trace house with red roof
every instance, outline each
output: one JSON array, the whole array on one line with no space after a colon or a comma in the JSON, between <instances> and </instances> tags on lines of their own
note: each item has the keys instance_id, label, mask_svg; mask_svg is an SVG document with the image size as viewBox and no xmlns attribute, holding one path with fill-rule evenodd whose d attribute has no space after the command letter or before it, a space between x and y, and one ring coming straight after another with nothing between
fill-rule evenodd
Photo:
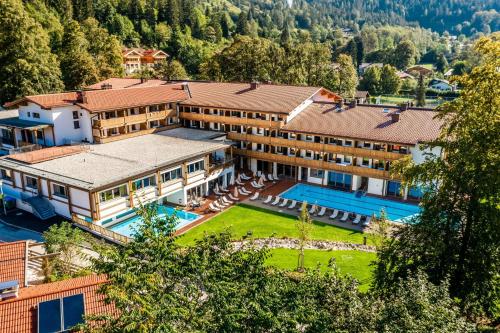
<instances>
[{"instance_id":1,"label":"house with red roof","mask_svg":"<svg viewBox=\"0 0 500 333\"><path fill-rule=\"evenodd\" d=\"M139 72L143 69L148 68L152 68L156 64L166 61L169 55L163 51L159 50L152 49L134 48L124 48L122 51L123 60L123 64L126 75L129 75L134 73Z\"/></svg>"}]
</instances>

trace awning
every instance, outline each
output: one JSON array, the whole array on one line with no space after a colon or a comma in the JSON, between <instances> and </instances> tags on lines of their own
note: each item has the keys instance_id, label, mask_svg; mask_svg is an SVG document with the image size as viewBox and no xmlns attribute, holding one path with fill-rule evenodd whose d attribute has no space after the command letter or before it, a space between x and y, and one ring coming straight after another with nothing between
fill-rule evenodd
<instances>
[{"instance_id":1,"label":"awning","mask_svg":"<svg viewBox=\"0 0 500 333\"><path fill-rule=\"evenodd\" d=\"M40 122L31 121L27 120L19 119L19 117L11 117L13 118L8 118L0 119L0 127L16 128L34 130L41 129L54 126L52 124Z\"/></svg>"}]
</instances>

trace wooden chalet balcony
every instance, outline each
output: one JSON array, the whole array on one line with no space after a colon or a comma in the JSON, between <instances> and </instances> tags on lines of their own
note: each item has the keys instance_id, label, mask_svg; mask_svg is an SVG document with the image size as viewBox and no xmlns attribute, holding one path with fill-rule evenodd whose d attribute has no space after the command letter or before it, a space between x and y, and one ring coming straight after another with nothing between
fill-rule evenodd
<instances>
[{"instance_id":1,"label":"wooden chalet balcony","mask_svg":"<svg viewBox=\"0 0 500 333\"><path fill-rule=\"evenodd\" d=\"M107 119L97 120L94 126L96 128L109 128L118 127L140 123L143 123L147 121L161 120L166 118L176 116L176 111L172 109L168 109L166 110L156 111L134 115L127 116Z\"/></svg>"},{"instance_id":2,"label":"wooden chalet balcony","mask_svg":"<svg viewBox=\"0 0 500 333\"><path fill-rule=\"evenodd\" d=\"M226 135L228 139L233 140L246 141L263 144L274 146L278 146L309 150L317 152L334 153L382 160L396 160L405 156L398 153L382 151L351 147L339 146L328 144L286 139L275 137L263 136L239 133L230 132Z\"/></svg>"},{"instance_id":3,"label":"wooden chalet balcony","mask_svg":"<svg viewBox=\"0 0 500 333\"><path fill-rule=\"evenodd\" d=\"M107 143L134 137L149 134L179 127L181 126L178 124L172 124L174 125L169 125L161 127L157 127L144 130L142 130L121 134L105 137L100 136L99 130L95 129L93 130L94 138L95 143Z\"/></svg>"},{"instance_id":4,"label":"wooden chalet balcony","mask_svg":"<svg viewBox=\"0 0 500 333\"><path fill-rule=\"evenodd\" d=\"M182 119L200 121L217 123L221 123L230 125L234 125L253 126L261 128L275 128L279 129L283 125L283 121L276 121L257 119L244 118L232 117L216 115L204 114L185 112L180 112L180 118Z\"/></svg>"},{"instance_id":5,"label":"wooden chalet balcony","mask_svg":"<svg viewBox=\"0 0 500 333\"><path fill-rule=\"evenodd\" d=\"M396 177L391 177L388 171L349 165L342 165L331 162L328 162L320 160L312 160L299 157L255 151L243 149L233 149L233 153L240 155L267 161L296 166L307 167L315 169L327 170L351 174L368 177L383 179L393 179Z\"/></svg>"}]
</instances>

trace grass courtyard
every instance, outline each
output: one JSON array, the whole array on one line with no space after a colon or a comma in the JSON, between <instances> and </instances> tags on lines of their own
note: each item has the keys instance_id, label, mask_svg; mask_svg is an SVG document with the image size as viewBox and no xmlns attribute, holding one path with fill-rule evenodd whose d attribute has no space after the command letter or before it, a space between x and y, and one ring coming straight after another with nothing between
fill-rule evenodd
<instances>
[{"instance_id":1,"label":"grass courtyard","mask_svg":"<svg viewBox=\"0 0 500 333\"><path fill-rule=\"evenodd\" d=\"M181 245L193 245L196 239L202 238L205 233L219 233L229 229L234 239L240 239L245 236L250 232L253 238L267 238L271 237L280 238L297 238L298 234L295 224L297 217L290 215L271 211L251 206L241 204L231 208L199 226L192 229L180 237L178 241ZM370 244L370 236L360 232L315 221L311 233L311 239L318 240L326 240L362 244L364 236L368 237L368 244Z\"/></svg>"},{"instance_id":2,"label":"grass courtyard","mask_svg":"<svg viewBox=\"0 0 500 333\"><path fill-rule=\"evenodd\" d=\"M191 246L195 244L196 240L202 238L206 234L216 234L229 230L235 240L240 239L250 233L253 238L267 238L271 237L282 238L298 238L298 232L295 225L297 217L242 204L231 208L208 221L190 230L178 238L178 244L185 246ZM351 250L347 251L340 250L336 251L320 250L311 250L306 250L305 259L306 268L315 268L319 263L321 270L326 270L329 261L333 256L342 274L349 274L357 279L360 283L360 290L368 289L372 273L370 263L376 258L374 253ZM362 244L365 234L355 231L319 222L313 222L310 239ZM270 250L272 255L267 261L266 264L290 270L296 269L297 263L297 250L291 249L276 248ZM368 235L368 244L372 243Z\"/></svg>"}]
</instances>

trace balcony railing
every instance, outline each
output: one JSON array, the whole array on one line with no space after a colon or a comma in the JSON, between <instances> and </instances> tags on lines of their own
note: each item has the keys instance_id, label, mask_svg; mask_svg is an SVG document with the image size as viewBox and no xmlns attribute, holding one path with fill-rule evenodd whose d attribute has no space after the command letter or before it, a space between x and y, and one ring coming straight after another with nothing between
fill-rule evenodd
<instances>
[{"instance_id":1,"label":"balcony railing","mask_svg":"<svg viewBox=\"0 0 500 333\"><path fill-rule=\"evenodd\" d=\"M234 163L234 159L232 159L229 157L225 159L215 160L211 160L209 164L208 171L209 175L210 174L220 169L224 169L229 167Z\"/></svg>"},{"instance_id":2,"label":"balcony railing","mask_svg":"<svg viewBox=\"0 0 500 333\"><path fill-rule=\"evenodd\" d=\"M315 160L305 159L301 157L290 156L270 153L249 150L241 149L235 149L232 151L236 154L259 159L284 164L311 168L315 169L336 171L339 172L348 173L356 175L382 179L391 179L395 178L391 176L388 171L380 170L357 166L349 165L342 165L321 160Z\"/></svg>"},{"instance_id":3,"label":"balcony railing","mask_svg":"<svg viewBox=\"0 0 500 333\"><path fill-rule=\"evenodd\" d=\"M176 111L172 109L168 109L166 110L156 111L121 117L105 119L97 120L94 124L94 128L109 128L118 127L140 123L143 123L147 121L160 120L170 117L176 116Z\"/></svg>"},{"instance_id":4,"label":"balcony railing","mask_svg":"<svg viewBox=\"0 0 500 333\"><path fill-rule=\"evenodd\" d=\"M221 123L231 125L235 125L252 126L264 128L281 128L284 122L280 121L264 120L260 119L244 118L232 117L216 115L185 112L180 112L180 118L182 119L200 121L217 123Z\"/></svg>"},{"instance_id":5,"label":"balcony railing","mask_svg":"<svg viewBox=\"0 0 500 333\"><path fill-rule=\"evenodd\" d=\"M246 141L263 144L274 146L278 146L309 150L317 152L334 153L352 156L356 156L382 160L396 160L404 157L403 155L398 153L350 147L332 145L330 144L318 143L305 141L284 139L277 137L262 136L247 134L230 132L226 135L228 139L233 140Z\"/></svg>"}]
</instances>

